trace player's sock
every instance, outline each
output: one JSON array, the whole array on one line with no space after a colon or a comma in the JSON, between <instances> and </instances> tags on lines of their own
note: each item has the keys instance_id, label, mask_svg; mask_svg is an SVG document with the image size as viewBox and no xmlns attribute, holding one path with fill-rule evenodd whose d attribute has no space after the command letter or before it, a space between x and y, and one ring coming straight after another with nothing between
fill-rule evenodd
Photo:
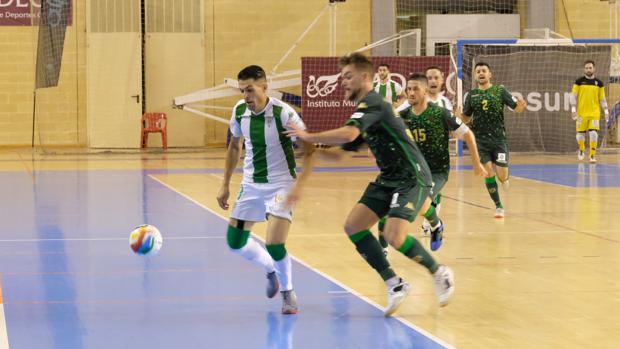
<instances>
[{"instance_id":1,"label":"player's sock","mask_svg":"<svg viewBox=\"0 0 620 349\"><path fill-rule=\"evenodd\" d=\"M423 217L427 219L431 226L431 227L435 228L436 227L440 224L440 220L437 214L435 207L431 204L429 208L423 215Z\"/></svg>"},{"instance_id":2,"label":"player's sock","mask_svg":"<svg viewBox=\"0 0 620 349\"><path fill-rule=\"evenodd\" d=\"M399 251L411 259L422 265L428 269L430 273L434 273L438 270L439 265L434 259L422 246L418 240L414 239L411 235L407 235L404 242L398 250Z\"/></svg>"},{"instance_id":3,"label":"player's sock","mask_svg":"<svg viewBox=\"0 0 620 349\"><path fill-rule=\"evenodd\" d=\"M349 236L350 240L354 243L358 252L367 262L371 267L377 271L384 281L396 276L385 256L379 243L369 230L364 230Z\"/></svg>"},{"instance_id":4,"label":"player's sock","mask_svg":"<svg viewBox=\"0 0 620 349\"><path fill-rule=\"evenodd\" d=\"M596 131L592 130L590 131L589 132L589 142L590 152L589 154L591 158L595 156L596 154L597 147L598 141L598 134Z\"/></svg>"},{"instance_id":5,"label":"player's sock","mask_svg":"<svg viewBox=\"0 0 620 349\"><path fill-rule=\"evenodd\" d=\"M271 257L265 248L253 239L249 237L250 233L249 231L240 229L229 225L227 233L227 241L231 251L260 266L268 273L274 271L274 265Z\"/></svg>"},{"instance_id":6,"label":"player's sock","mask_svg":"<svg viewBox=\"0 0 620 349\"><path fill-rule=\"evenodd\" d=\"M585 151L585 134L583 133L577 133L576 137L580 153Z\"/></svg>"},{"instance_id":7,"label":"player's sock","mask_svg":"<svg viewBox=\"0 0 620 349\"><path fill-rule=\"evenodd\" d=\"M496 208L499 207L503 207L500 200L498 189L498 187L495 176L491 176L493 177L489 177L485 178L485 182L488 192L495 204Z\"/></svg>"},{"instance_id":8,"label":"player's sock","mask_svg":"<svg viewBox=\"0 0 620 349\"><path fill-rule=\"evenodd\" d=\"M387 218L383 217L379 219L378 226L379 236L378 240L382 248L384 248L384 249L388 247L388 243L384 236L383 235L386 219Z\"/></svg>"},{"instance_id":9,"label":"player's sock","mask_svg":"<svg viewBox=\"0 0 620 349\"><path fill-rule=\"evenodd\" d=\"M266 246L267 250L275 262L274 263L275 270L277 274L280 284L280 291L287 291L293 289L292 280L292 275L291 260L285 248L285 244L273 244Z\"/></svg>"}]
</instances>

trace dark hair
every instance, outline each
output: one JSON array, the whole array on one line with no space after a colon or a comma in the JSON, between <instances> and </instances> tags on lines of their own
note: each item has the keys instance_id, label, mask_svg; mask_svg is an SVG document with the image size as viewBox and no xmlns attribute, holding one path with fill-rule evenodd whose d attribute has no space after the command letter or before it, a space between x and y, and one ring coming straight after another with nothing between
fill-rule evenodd
<instances>
[{"instance_id":1,"label":"dark hair","mask_svg":"<svg viewBox=\"0 0 620 349\"><path fill-rule=\"evenodd\" d=\"M389 64L385 63L382 63L378 65L378 68L382 67L386 67L389 71L390 67Z\"/></svg>"},{"instance_id":2,"label":"dark hair","mask_svg":"<svg viewBox=\"0 0 620 349\"><path fill-rule=\"evenodd\" d=\"M370 59L366 56L360 53L351 53L340 58L339 63L341 68L346 67L344 66L352 65L354 68L356 70L369 73L371 77L374 76L374 68L372 63Z\"/></svg>"},{"instance_id":3,"label":"dark hair","mask_svg":"<svg viewBox=\"0 0 620 349\"><path fill-rule=\"evenodd\" d=\"M407 81L417 81L425 83L423 84L428 84L428 80L426 76L426 75L419 73L413 73L409 75Z\"/></svg>"},{"instance_id":4,"label":"dark hair","mask_svg":"<svg viewBox=\"0 0 620 349\"><path fill-rule=\"evenodd\" d=\"M487 70L491 70L491 69L488 63L482 61L477 63L476 64L474 67L474 71L477 67L481 66L485 66L489 69Z\"/></svg>"},{"instance_id":5,"label":"dark hair","mask_svg":"<svg viewBox=\"0 0 620 349\"><path fill-rule=\"evenodd\" d=\"M239 72L237 76L237 80L246 80L250 79L257 80L265 79L266 78L266 74L264 70L259 66L255 65L251 65L244 68Z\"/></svg>"},{"instance_id":6,"label":"dark hair","mask_svg":"<svg viewBox=\"0 0 620 349\"><path fill-rule=\"evenodd\" d=\"M591 65L595 66L595 62L593 60L589 59L584 62L584 66L588 64L593 64Z\"/></svg>"},{"instance_id":7,"label":"dark hair","mask_svg":"<svg viewBox=\"0 0 620 349\"><path fill-rule=\"evenodd\" d=\"M430 70L436 70L440 71L440 72L443 76L444 72L443 69L440 67L436 65L431 65L433 66L428 66L425 70L424 72L426 73Z\"/></svg>"}]
</instances>

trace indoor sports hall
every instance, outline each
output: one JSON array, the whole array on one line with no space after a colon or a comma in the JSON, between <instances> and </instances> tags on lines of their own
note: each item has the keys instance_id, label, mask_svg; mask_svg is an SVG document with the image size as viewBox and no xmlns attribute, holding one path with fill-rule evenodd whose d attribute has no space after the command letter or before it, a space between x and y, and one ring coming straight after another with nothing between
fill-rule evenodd
<instances>
[{"instance_id":1,"label":"indoor sports hall","mask_svg":"<svg viewBox=\"0 0 620 349\"><path fill-rule=\"evenodd\" d=\"M616 348L620 346L620 224L616 216L620 203L620 44L619 3L613 0L345 0L277 1L273 0L0 0L0 213L0 349L147 348ZM337 163L318 156L294 209L286 250L291 259L298 314L282 314L282 298L265 296L266 273L230 250L227 237L228 221L243 180L243 160L238 161L230 182L230 210L221 209L216 198L225 179L230 119L243 96L238 72L248 65L260 65L267 74L268 96L290 105L312 133L342 127L356 110L356 102L346 99L337 57L359 51L370 57L375 68L388 65L390 79L406 87L408 75L435 65L442 74L441 95L450 101L457 115L479 82L478 62L488 63L492 82L528 104L520 114L505 106L503 117L509 153L510 184L497 186L506 215L500 219L484 178L474 175L470 149L457 139L449 140L450 177L442 191L440 216L445 226L441 248L433 252L419 216L407 229L436 260L454 270L454 292L446 306L440 306L429 271L390 246L386 257L397 274L412 285L409 294L394 314L385 318L387 288L344 232L345 219L379 171L373 152L363 147ZM594 62L597 91L604 91L606 105L586 130L585 156L580 158L576 126L583 118L571 100L589 59ZM144 255L133 252L129 234L144 223L156 227L164 238L160 251ZM250 238L262 247L267 237L267 224L254 224ZM303 147L294 146L297 171L302 172ZM250 142L241 156L257 145ZM317 143L320 152L331 146Z\"/></svg>"}]
</instances>

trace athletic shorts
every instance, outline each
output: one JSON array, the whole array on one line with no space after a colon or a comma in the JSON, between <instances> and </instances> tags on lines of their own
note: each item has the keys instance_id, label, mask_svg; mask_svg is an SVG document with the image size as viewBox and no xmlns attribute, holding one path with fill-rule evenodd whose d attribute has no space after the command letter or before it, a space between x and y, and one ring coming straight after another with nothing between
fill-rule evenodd
<instances>
[{"instance_id":1,"label":"athletic shorts","mask_svg":"<svg viewBox=\"0 0 620 349\"><path fill-rule=\"evenodd\" d=\"M479 155L481 164L484 164L488 162L493 162L496 166L503 167L508 167L509 159L509 153L507 143L506 141L482 141L476 140Z\"/></svg>"},{"instance_id":2,"label":"athletic shorts","mask_svg":"<svg viewBox=\"0 0 620 349\"><path fill-rule=\"evenodd\" d=\"M433 201L435 201L437 196L441 193L441 191L447 182L448 180L449 172L439 172L435 173L432 173L433 187L430 195Z\"/></svg>"},{"instance_id":3,"label":"athletic shorts","mask_svg":"<svg viewBox=\"0 0 620 349\"><path fill-rule=\"evenodd\" d=\"M600 128L600 117L579 117L576 122L576 131L579 132L585 132L589 130L599 130Z\"/></svg>"},{"instance_id":4,"label":"athletic shorts","mask_svg":"<svg viewBox=\"0 0 620 349\"><path fill-rule=\"evenodd\" d=\"M286 181L275 183L242 183L235 203L232 210L231 217L235 219L254 222L260 222L265 220L267 215L271 215L292 221L292 207L286 207L285 202L286 198L295 183L294 181Z\"/></svg>"},{"instance_id":5,"label":"athletic shorts","mask_svg":"<svg viewBox=\"0 0 620 349\"><path fill-rule=\"evenodd\" d=\"M414 220L427 197L429 197L431 190L431 186L422 186L416 183L411 184L398 187L394 187L382 185L375 182L370 182L359 202L369 208L379 217L395 217L405 219L411 222Z\"/></svg>"}]
</instances>

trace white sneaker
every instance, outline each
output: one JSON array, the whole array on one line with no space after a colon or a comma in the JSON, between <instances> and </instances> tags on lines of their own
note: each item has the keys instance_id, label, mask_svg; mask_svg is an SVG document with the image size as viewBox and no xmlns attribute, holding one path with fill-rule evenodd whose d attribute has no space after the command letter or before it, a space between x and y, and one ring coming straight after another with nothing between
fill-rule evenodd
<instances>
[{"instance_id":1,"label":"white sneaker","mask_svg":"<svg viewBox=\"0 0 620 349\"><path fill-rule=\"evenodd\" d=\"M503 182L500 181L500 182L504 191L508 191L510 187L510 181L511 180L507 179Z\"/></svg>"},{"instance_id":2,"label":"white sneaker","mask_svg":"<svg viewBox=\"0 0 620 349\"><path fill-rule=\"evenodd\" d=\"M494 217L497 218L503 218L505 217L505 213L503 208L502 207L498 207L495 209L495 213Z\"/></svg>"},{"instance_id":3,"label":"white sneaker","mask_svg":"<svg viewBox=\"0 0 620 349\"><path fill-rule=\"evenodd\" d=\"M578 153L578 160L580 160L580 161L584 159L585 153L584 155L584 151L579 150Z\"/></svg>"},{"instance_id":4,"label":"white sneaker","mask_svg":"<svg viewBox=\"0 0 620 349\"><path fill-rule=\"evenodd\" d=\"M404 300L410 292L411 286L407 283L401 278L401 282L388 290L388 299L386 308L384 310L384 316L387 317L393 314Z\"/></svg>"},{"instance_id":5,"label":"white sneaker","mask_svg":"<svg viewBox=\"0 0 620 349\"><path fill-rule=\"evenodd\" d=\"M442 264L437 271L433 274L435 290L438 297L439 303L442 307L448 304L449 300L452 295L454 291L454 278L453 271L448 267Z\"/></svg>"},{"instance_id":6,"label":"white sneaker","mask_svg":"<svg viewBox=\"0 0 620 349\"><path fill-rule=\"evenodd\" d=\"M589 162L593 164L595 164L597 161L595 157L596 156L591 155L589 158Z\"/></svg>"},{"instance_id":7,"label":"white sneaker","mask_svg":"<svg viewBox=\"0 0 620 349\"><path fill-rule=\"evenodd\" d=\"M422 229L422 234L427 237L430 235L432 228L429 222L425 219L424 220L421 227Z\"/></svg>"}]
</instances>

